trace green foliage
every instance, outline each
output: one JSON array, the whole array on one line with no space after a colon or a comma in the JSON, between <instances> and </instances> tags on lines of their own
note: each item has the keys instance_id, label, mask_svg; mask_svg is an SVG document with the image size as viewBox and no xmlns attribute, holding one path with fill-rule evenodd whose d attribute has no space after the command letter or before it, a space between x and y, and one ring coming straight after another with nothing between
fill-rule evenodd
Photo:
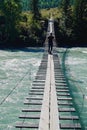
<instances>
[{"instance_id":1,"label":"green foliage","mask_svg":"<svg viewBox=\"0 0 87 130\"><path fill-rule=\"evenodd\" d=\"M41 15L43 19L49 19L50 18L50 14L52 14L54 19L56 20L57 19L61 17L62 17L61 9L55 8L52 8L48 9L42 9L41 11Z\"/></svg>"},{"instance_id":2,"label":"green foliage","mask_svg":"<svg viewBox=\"0 0 87 130\"><path fill-rule=\"evenodd\" d=\"M8 36L11 43L18 39L21 41L20 43L24 42L23 43L28 45L29 46L33 44L34 46L38 44L38 46L42 44L41 42L45 35L44 25L44 21L46 20L46 26L47 24L47 19L49 19L51 13L56 20L57 20L58 26L58 40L59 38L62 42L62 39L67 42L68 40L72 42L73 41L79 41L77 42L87 41L86 37L87 31L87 0L1 0L0 9L0 35L1 39L6 39L6 41ZM40 8L45 8L47 9L40 10ZM24 12L21 11L23 6L24 10L23 8ZM57 5L57 9L52 7L56 7ZM31 11L26 11L29 10ZM40 20L43 19L42 21ZM1 36L2 34L2 38Z\"/></svg>"},{"instance_id":3,"label":"green foliage","mask_svg":"<svg viewBox=\"0 0 87 130\"><path fill-rule=\"evenodd\" d=\"M70 0L62 0L62 7L64 15L67 15L68 14L68 10L70 5Z\"/></svg>"},{"instance_id":4,"label":"green foliage","mask_svg":"<svg viewBox=\"0 0 87 130\"><path fill-rule=\"evenodd\" d=\"M28 11L24 12L21 12L21 7L20 0L2 0L2 3L0 7L1 12L0 21L1 26L0 27L0 43L4 43L3 45L7 44L9 46L37 46L37 43L39 47L40 46L42 45L42 42L41 42L44 36L44 32L43 27L44 27L41 22L40 17L38 1L36 0L31 1L31 11L27 12Z\"/></svg>"},{"instance_id":5,"label":"green foliage","mask_svg":"<svg viewBox=\"0 0 87 130\"><path fill-rule=\"evenodd\" d=\"M7 30L9 37L10 41L14 41L15 38L17 33L17 28L16 28L20 19L21 8L20 1L18 0L3 0L1 9L3 13L4 19L5 17L5 29Z\"/></svg>"},{"instance_id":6,"label":"green foliage","mask_svg":"<svg viewBox=\"0 0 87 130\"><path fill-rule=\"evenodd\" d=\"M61 3L61 7L62 11L61 9L62 13L61 11L62 15L61 19L62 25L61 26L63 30L67 33L67 28L70 28L71 27L71 23L72 17L71 19L72 11L71 4L71 0L62 0Z\"/></svg>"},{"instance_id":7,"label":"green foliage","mask_svg":"<svg viewBox=\"0 0 87 130\"><path fill-rule=\"evenodd\" d=\"M40 21L32 20L31 21L29 30L31 35L30 36L32 39L33 37L33 40L36 44L40 42L39 39L40 41L40 37L42 37L42 29Z\"/></svg>"},{"instance_id":8,"label":"green foliage","mask_svg":"<svg viewBox=\"0 0 87 130\"><path fill-rule=\"evenodd\" d=\"M74 20L79 23L79 22L83 21L84 18L87 18L87 1L85 0L79 0L81 1L78 0L76 2L75 0L74 8L73 17L74 15Z\"/></svg>"},{"instance_id":9,"label":"green foliage","mask_svg":"<svg viewBox=\"0 0 87 130\"><path fill-rule=\"evenodd\" d=\"M56 28L58 28L58 31L56 31L59 36L58 38L59 42L63 42L62 43L66 42L68 46L69 44L69 47L71 42L71 46L87 46L87 44L83 44L83 43L87 43L87 35L86 37L87 33L87 0L62 0L61 2L61 6L60 10L62 15L57 22L58 24ZM78 44L75 44L76 43Z\"/></svg>"},{"instance_id":10,"label":"green foliage","mask_svg":"<svg viewBox=\"0 0 87 130\"><path fill-rule=\"evenodd\" d=\"M10 22L11 24L11 22L15 24L18 22L21 11L19 1L17 0L4 0L2 10L8 24Z\"/></svg>"},{"instance_id":11,"label":"green foliage","mask_svg":"<svg viewBox=\"0 0 87 130\"><path fill-rule=\"evenodd\" d=\"M30 0L30 8L32 13L33 19L37 20L41 19L40 18L39 5L39 0Z\"/></svg>"},{"instance_id":12,"label":"green foliage","mask_svg":"<svg viewBox=\"0 0 87 130\"><path fill-rule=\"evenodd\" d=\"M43 25L41 20L38 20L32 19L32 14L29 10L29 12L22 12L21 19L19 27L19 38L21 45L19 46L43 46L43 40L46 40L44 39L45 33L44 35L45 30L44 29L44 25Z\"/></svg>"},{"instance_id":13,"label":"green foliage","mask_svg":"<svg viewBox=\"0 0 87 130\"><path fill-rule=\"evenodd\" d=\"M73 30L74 38L78 40L80 42L85 41L85 39L87 31L87 1L85 0L77 0L76 2L75 0L73 15Z\"/></svg>"}]
</instances>

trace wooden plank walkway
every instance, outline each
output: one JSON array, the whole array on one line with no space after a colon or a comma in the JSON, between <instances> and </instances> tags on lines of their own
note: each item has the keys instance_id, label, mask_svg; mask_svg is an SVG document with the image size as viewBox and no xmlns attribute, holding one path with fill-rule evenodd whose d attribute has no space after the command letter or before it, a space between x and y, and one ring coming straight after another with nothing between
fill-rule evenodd
<instances>
[{"instance_id":1,"label":"wooden plank walkway","mask_svg":"<svg viewBox=\"0 0 87 130\"><path fill-rule=\"evenodd\" d=\"M73 98L71 96L70 90L66 82L66 80L62 71L58 55L56 53L54 56L54 65L55 79L55 83L57 98L58 107L59 117L60 130L65 130L63 129L69 130L67 129L71 130L75 130L79 129L80 130L81 128L81 126L79 118L73 103Z\"/></svg>"},{"instance_id":2,"label":"wooden plank walkway","mask_svg":"<svg viewBox=\"0 0 87 130\"><path fill-rule=\"evenodd\" d=\"M19 116L20 120L22 120L23 121L16 124L16 128L25 129L30 129L48 130L60 130L67 129L65 130L72 129L76 130L78 129L80 130L81 128L79 118L73 104L73 100L71 96L70 91L66 82L64 75L62 74L64 78L63 79L62 77L60 82L60 78L55 78L58 72L58 71L62 73L61 69L60 71L59 68L59 60L57 58L58 56L54 53L53 55L45 54L44 55L42 60L42 62L45 57L45 61L43 65L41 62L41 66L43 66L45 64L44 72L46 69L46 73L42 73L43 77L45 77L45 80L41 79L37 78L39 79L34 80L33 85L29 93L29 96L24 99L26 99L24 103L24 105L27 107L21 111L23 114ZM39 73L43 67L39 67L39 69L37 73ZM55 72L56 70L56 74L55 76ZM58 65L58 70L57 68ZM32 120L33 122L30 121ZM58 62L56 61L58 60ZM61 75L60 73L59 75ZM57 83L59 84L56 84Z\"/></svg>"},{"instance_id":3,"label":"wooden plank walkway","mask_svg":"<svg viewBox=\"0 0 87 130\"><path fill-rule=\"evenodd\" d=\"M48 54L47 50L47 40L45 43L45 52L43 55L43 57L40 65L38 69L37 76L36 74L35 79L33 82L31 90L29 92L29 97L28 95L25 99L24 106L25 106L23 110L22 108L22 114L18 117L20 118L20 122L16 124L16 126L15 127L22 130L22 129L34 130L65 130L63 129L70 130L80 130L81 128L80 120L73 103L73 98L71 97L70 90L67 84L66 79L62 71L58 55L55 50L56 44L55 40L54 42L54 46L53 55ZM50 31L53 32L54 37L55 36L54 27L54 22L52 18L49 21L47 36L49 35Z\"/></svg>"},{"instance_id":4,"label":"wooden plank walkway","mask_svg":"<svg viewBox=\"0 0 87 130\"><path fill-rule=\"evenodd\" d=\"M44 54L39 68L37 74L38 77L36 78L35 76L35 79L32 85L32 87L30 91L29 92L29 96L26 97L24 103L25 107L26 108L22 109L22 112L23 114L19 116L20 120L21 120L20 122L16 124L16 128L23 129L35 129L35 130L39 128L40 120L41 119L42 107L44 96L46 78L48 58L48 55L46 54ZM40 72L40 77L39 75ZM41 77L42 75L42 79Z\"/></svg>"}]
</instances>

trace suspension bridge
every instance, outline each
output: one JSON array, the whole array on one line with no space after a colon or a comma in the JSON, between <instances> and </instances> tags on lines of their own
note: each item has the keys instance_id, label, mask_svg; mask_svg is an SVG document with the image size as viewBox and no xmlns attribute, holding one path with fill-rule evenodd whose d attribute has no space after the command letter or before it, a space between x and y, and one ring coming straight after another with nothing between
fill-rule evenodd
<instances>
[{"instance_id":1,"label":"suspension bridge","mask_svg":"<svg viewBox=\"0 0 87 130\"><path fill-rule=\"evenodd\" d=\"M74 106L73 99L70 92L70 89L67 84L66 79L61 68L59 57L57 53L56 52L56 44L54 26L54 21L51 17L48 23L47 35L45 43L45 51L43 55L43 57L34 81L33 82L31 90L29 92L29 96L25 98L24 106L24 110L23 108L20 117L19 115L20 120L21 121L17 123L15 127L18 129L23 130L27 129L32 130L65 130L63 129L70 130L80 130L82 129L79 117L77 112ZM53 53L52 55L48 54L48 45L47 38L50 32L52 32L54 36L54 44Z\"/></svg>"}]
</instances>

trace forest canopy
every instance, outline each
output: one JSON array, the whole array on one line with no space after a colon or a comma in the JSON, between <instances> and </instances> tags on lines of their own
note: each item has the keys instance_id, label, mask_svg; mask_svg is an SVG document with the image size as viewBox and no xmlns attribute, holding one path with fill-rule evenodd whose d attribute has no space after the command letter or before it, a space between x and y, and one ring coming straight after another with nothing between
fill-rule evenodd
<instances>
[{"instance_id":1,"label":"forest canopy","mask_svg":"<svg viewBox=\"0 0 87 130\"><path fill-rule=\"evenodd\" d=\"M86 38L87 32L87 0L1 0L0 3L0 43L1 45L5 45L9 43L11 47L14 44L18 46L20 43L20 46L33 46L31 45L38 46L42 46L46 36L47 26L48 25L47 23L50 16L50 14L52 14L55 20L55 30L56 38L58 42L58 46L78 46L80 45L85 46L87 42L87 36Z\"/></svg>"}]
</instances>

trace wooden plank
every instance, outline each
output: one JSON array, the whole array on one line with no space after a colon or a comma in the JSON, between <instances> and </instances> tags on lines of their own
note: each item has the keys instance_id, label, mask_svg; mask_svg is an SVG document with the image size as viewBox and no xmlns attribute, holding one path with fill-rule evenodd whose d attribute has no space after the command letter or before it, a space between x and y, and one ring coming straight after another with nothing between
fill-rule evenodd
<instances>
[{"instance_id":1,"label":"wooden plank","mask_svg":"<svg viewBox=\"0 0 87 130\"><path fill-rule=\"evenodd\" d=\"M32 87L32 89L37 90L43 90L44 88L45 87L41 87L35 86L36 87Z\"/></svg>"},{"instance_id":2,"label":"wooden plank","mask_svg":"<svg viewBox=\"0 0 87 130\"><path fill-rule=\"evenodd\" d=\"M38 77L40 78L35 78L36 80L40 79L38 80L44 80L42 79L46 80L46 77ZM34 86L35 86L35 85L31 84ZM37 86L38 85L36 85L36 86ZM43 86L43 85L42 84L42 86Z\"/></svg>"},{"instance_id":3,"label":"wooden plank","mask_svg":"<svg viewBox=\"0 0 87 130\"><path fill-rule=\"evenodd\" d=\"M58 70L54 70L57 72L53 72L56 74L55 75L61 76L59 75L64 76L64 75L61 71L61 70L56 71Z\"/></svg>"},{"instance_id":4,"label":"wooden plank","mask_svg":"<svg viewBox=\"0 0 87 130\"><path fill-rule=\"evenodd\" d=\"M55 72L55 76L64 76L63 72L59 69L55 69L54 72L55 70L54 74Z\"/></svg>"},{"instance_id":5,"label":"wooden plank","mask_svg":"<svg viewBox=\"0 0 87 130\"><path fill-rule=\"evenodd\" d=\"M43 93L39 92L41 93L35 92L29 92L29 95L43 95L45 93Z\"/></svg>"},{"instance_id":6,"label":"wooden plank","mask_svg":"<svg viewBox=\"0 0 87 130\"><path fill-rule=\"evenodd\" d=\"M45 67L47 68L47 62L42 62L40 66L38 67L41 69Z\"/></svg>"},{"instance_id":7,"label":"wooden plank","mask_svg":"<svg viewBox=\"0 0 87 130\"><path fill-rule=\"evenodd\" d=\"M62 74L55 74L56 77L63 77L64 79L64 75Z\"/></svg>"},{"instance_id":8,"label":"wooden plank","mask_svg":"<svg viewBox=\"0 0 87 130\"><path fill-rule=\"evenodd\" d=\"M23 109L22 112L41 112L41 109L29 108L31 109Z\"/></svg>"},{"instance_id":9,"label":"wooden plank","mask_svg":"<svg viewBox=\"0 0 87 130\"><path fill-rule=\"evenodd\" d=\"M24 105L42 105L42 102L31 102L28 101L24 102Z\"/></svg>"},{"instance_id":10,"label":"wooden plank","mask_svg":"<svg viewBox=\"0 0 87 130\"><path fill-rule=\"evenodd\" d=\"M40 76L42 75L38 76L37 77L36 75L35 80L45 80L46 78L46 76L44 75Z\"/></svg>"},{"instance_id":11,"label":"wooden plank","mask_svg":"<svg viewBox=\"0 0 87 130\"><path fill-rule=\"evenodd\" d=\"M72 106L74 104L71 102L58 102L58 105L68 106Z\"/></svg>"},{"instance_id":12,"label":"wooden plank","mask_svg":"<svg viewBox=\"0 0 87 130\"><path fill-rule=\"evenodd\" d=\"M57 93L57 96L70 96L70 94L68 93Z\"/></svg>"},{"instance_id":13,"label":"wooden plank","mask_svg":"<svg viewBox=\"0 0 87 130\"><path fill-rule=\"evenodd\" d=\"M56 86L67 86L67 84L61 83L55 83Z\"/></svg>"},{"instance_id":14,"label":"wooden plank","mask_svg":"<svg viewBox=\"0 0 87 130\"><path fill-rule=\"evenodd\" d=\"M25 103L42 103L42 100L25 100Z\"/></svg>"},{"instance_id":15,"label":"wooden plank","mask_svg":"<svg viewBox=\"0 0 87 130\"><path fill-rule=\"evenodd\" d=\"M56 77L55 75L55 80L67 80L64 78Z\"/></svg>"},{"instance_id":16,"label":"wooden plank","mask_svg":"<svg viewBox=\"0 0 87 130\"><path fill-rule=\"evenodd\" d=\"M57 83L67 84L66 83L66 81L62 80L64 81L58 80L54 81Z\"/></svg>"},{"instance_id":17,"label":"wooden plank","mask_svg":"<svg viewBox=\"0 0 87 130\"><path fill-rule=\"evenodd\" d=\"M39 68L39 72L44 72L45 74L46 70L45 68L44 68Z\"/></svg>"},{"instance_id":18,"label":"wooden plank","mask_svg":"<svg viewBox=\"0 0 87 130\"><path fill-rule=\"evenodd\" d=\"M44 89L40 90L36 89L38 90L34 89L31 89L30 92L43 92L44 94Z\"/></svg>"},{"instance_id":19,"label":"wooden plank","mask_svg":"<svg viewBox=\"0 0 87 130\"><path fill-rule=\"evenodd\" d=\"M64 75L55 75L56 78L64 78L65 79Z\"/></svg>"},{"instance_id":20,"label":"wooden plank","mask_svg":"<svg viewBox=\"0 0 87 130\"><path fill-rule=\"evenodd\" d=\"M43 98L39 97L26 97L26 99L31 100L43 100Z\"/></svg>"},{"instance_id":21,"label":"wooden plank","mask_svg":"<svg viewBox=\"0 0 87 130\"><path fill-rule=\"evenodd\" d=\"M29 123L17 123L15 127L18 128L29 128L33 129L31 128L35 129L36 127L36 130L39 126L39 124Z\"/></svg>"},{"instance_id":22,"label":"wooden plank","mask_svg":"<svg viewBox=\"0 0 87 130\"><path fill-rule=\"evenodd\" d=\"M57 87L56 88L56 92L59 88L60 89L66 90L64 89L68 90L68 87L64 86L60 86L62 87L59 86Z\"/></svg>"},{"instance_id":23,"label":"wooden plank","mask_svg":"<svg viewBox=\"0 0 87 130\"><path fill-rule=\"evenodd\" d=\"M64 77L64 75L59 67L59 69L56 68L58 71L53 72L56 74L54 75L63 75Z\"/></svg>"},{"instance_id":24,"label":"wooden plank","mask_svg":"<svg viewBox=\"0 0 87 130\"><path fill-rule=\"evenodd\" d=\"M56 68L55 67L54 72L57 76L57 74L62 74L64 77L64 75L61 69L60 68Z\"/></svg>"},{"instance_id":25,"label":"wooden plank","mask_svg":"<svg viewBox=\"0 0 87 130\"><path fill-rule=\"evenodd\" d=\"M57 92L69 92L69 90L62 89L58 89Z\"/></svg>"},{"instance_id":26,"label":"wooden plank","mask_svg":"<svg viewBox=\"0 0 87 130\"><path fill-rule=\"evenodd\" d=\"M56 67L56 71L54 68L55 73L54 71L55 75L64 75L62 71L60 70L62 69L57 69Z\"/></svg>"},{"instance_id":27,"label":"wooden plank","mask_svg":"<svg viewBox=\"0 0 87 130\"><path fill-rule=\"evenodd\" d=\"M60 75L55 74L55 77L58 78L63 77L65 79L64 74L58 74ZM59 73L61 72L56 72ZM67 80L63 80L65 81ZM57 71L57 70L56 69L56 71Z\"/></svg>"},{"instance_id":28,"label":"wooden plank","mask_svg":"<svg viewBox=\"0 0 87 130\"><path fill-rule=\"evenodd\" d=\"M38 79L43 80L44 79L45 81L46 77L35 77L36 81Z\"/></svg>"},{"instance_id":29,"label":"wooden plank","mask_svg":"<svg viewBox=\"0 0 87 130\"><path fill-rule=\"evenodd\" d=\"M34 116L30 115L22 115L20 116L19 117L19 118L24 119L40 119L40 115L32 115Z\"/></svg>"},{"instance_id":30,"label":"wooden plank","mask_svg":"<svg viewBox=\"0 0 87 130\"><path fill-rule=\"evenodd\" d=\"M46 70L40 70L38 71L36 76L43 75L41 76L46 75Z\"/></svg>"},{"instance_id":31,"label":"wooden plank","mask_svg":"<svg viewBox=\"0 0 87 130\"><path fill-rule=\"evenodd\" d=\"M59 112L75 112L76 111L75 108L58 108Z\"/></svg>"},{"instance_id":32,"label":"wooden plank","mask_svg":"<svg viewBox=\"0 0 87 130\"><path fill-rule=\"evenodd\" d=\"M65 130L70 129L75 129L73 130L78 129L80 130L81 129L81 125L79 123L77 124L60 124L60 128L63 129L67 129Z\"/></svg>"},{"instance_id":33,"label":"wooden plank","mask_svg":"<svg viewBox=\"0 0 87 130\"><path fill-rule=\"evenodd\" d=\"M35 83L45 83L45 80L34 80L36 81L32 81Z\"/></svg>"},{"instance_id":34,"label":"wooden plank","mask_svg":"<svg viewBox=\"0 0 87 130\"><path fill-rule=\"evenodd\" d=\"M59 119L62 120L79 120L78 116L59 116Z\"/></svg>"},{"instance_id":35,"label":"wooden plank","mask_svg":"<svg viewBox=\"0 0 87 130\"><path fill-rule=\"evenodd\" d=\"M56 99L61 100L72 100L72 98L70 97L59 97Z\"/></svg>"},{"instance_id":36,"label":"wooden plank","mask_svg":"<svg viewBox=\"0 0 87 130\"><path fill-rule=\"evenodd\" d=\"M62 71L60 66L59 64L58 66L59 62L55 62L54 60L54 64L55 70L57 70Z\"/></svg>"},{"instance_id":37,"label":"wooden plank","mask_svg":"<svg viewBox=\"0 0 87 130\"><path fill-rule=\"evenodd\" d=\"M39 73L38 71L36 77L41 76L45 76L46 75L46 71L42 72L44 71L39 70Z\"/></svg>"},{"instance_id":38,"label":"wooden plank","mask_svg":"<svg viewBox=\"0 0 87 130\"><path fill-rule=\"evenodd\" d=\"M44 86L46 84L42 83L34 83L31 85L36 86Z\"/></svg>"},{"instance_id":39,"label":"wooden plank","mask_svg":"<svg viewBox=\"0 0 87 130\"><path fill-rule=\"evenodd\" d=\"M46 75L46 69L39 69L39 71L38 71L36 76L40 76L41 74L42 76ZM43 75L42 75L43 74Z\"/></svg>"},{"instance_id":40,"label":"wooden plank","mask_svg":"<svg viewBox=\"0 0 87 130\"><path fill-rule=\"evenodd\" d=\"M37 74L35 77L45 77L46 76L46 72L44 73L40 73L42 72L38 73ZM45 81L43 78L42 81ZM36 79L39 80L41 79Z\"/></svg>"}]
</instances>

